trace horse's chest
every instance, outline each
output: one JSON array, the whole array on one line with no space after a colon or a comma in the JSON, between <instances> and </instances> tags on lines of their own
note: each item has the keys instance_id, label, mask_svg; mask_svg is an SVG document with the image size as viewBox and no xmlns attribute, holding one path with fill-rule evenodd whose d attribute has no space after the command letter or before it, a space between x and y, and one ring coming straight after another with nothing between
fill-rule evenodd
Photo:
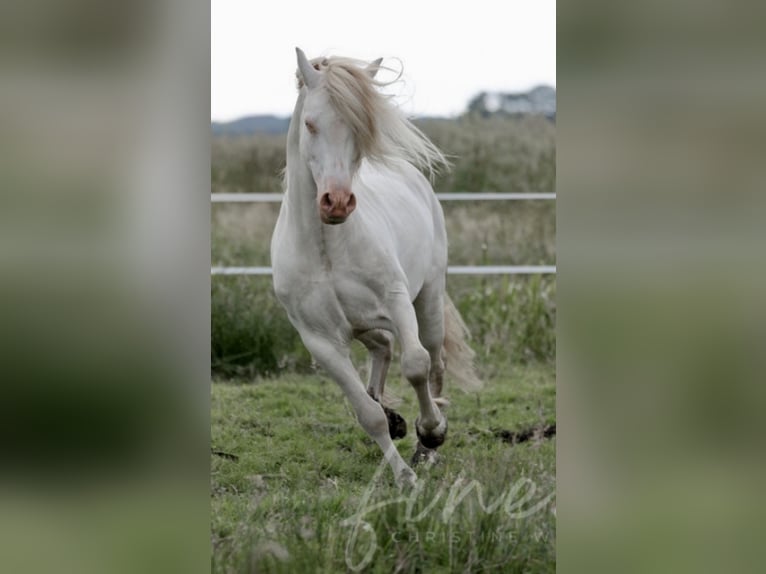
<instances>
[{"instance_id":1,"label":"horse's chest","mask_svg":"<svg viewBox=\"0 0 766 574\"><path fill-rule=\"evenodd\" d=\"M331 289L339 307L346 319L354 330L364 330L381 326L381 321L386 322L389 318L386 307L384 297L385 292L382 286L373 281L359 281L352 278L336 277L331 283Z\"/></svg>"},{"instance_id":2,"label":"horse's chest","mask_svg":"<svg viewBox=\"0 0 766 574\"><path fill-rule=\"evenodd\" d=\"M301 326L313 331L341 333L345 336L371 329L393 329L387 298L397 277L396 270L392 268L390 257L378 246L364 241L364 237L349 242L345 236L330 235L337 230L330 230L315 244L316 252L305 245L300 249L292 248L284 241L277 243L277 248L289 251L289 257L277 250L274 267L274 286L278 298L287 311L293 323L300 330Z\"/></svg>"},{"instance_id":3,"label":"horse's chest","mask_svg":"<svg viewBox=\"0 0 766 574\"><path fill-rule=\"evenodd\" d=\"M293 276L290 280L274 281L278 297L287 311L296 327L305 326L313 331L342 333L346 336L351 336L355 333L372 329L393 329L385 298L386 288L375 280L361 280L357 277L335 274L319 274L308 277Z\"/></svg>"}]
</instances>

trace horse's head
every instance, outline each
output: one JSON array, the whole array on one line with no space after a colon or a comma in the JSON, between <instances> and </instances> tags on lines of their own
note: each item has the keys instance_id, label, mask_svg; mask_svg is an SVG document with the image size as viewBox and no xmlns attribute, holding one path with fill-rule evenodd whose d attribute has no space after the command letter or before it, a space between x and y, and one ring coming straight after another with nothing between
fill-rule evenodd
<instances>
[{"instance_id":1,"label":"horse's head","mask_svg":"<svg viewBox=\"0 0 766 574\"><path fill-rule=\"evenodd\" d=\"M317 188L317 199L320 217L324 224L342 224L356 208L356 198L351 189L353 179L360 165L362 156L355 119L362 122L369 122L369 118L352 118L350 122L348 106L339 111L337 87L328 85L325 80L321 62L310 63L301 49L296 48L300 76L306 91L300 121L300 153L308 165ZM360 68L359 72L373 78L380 63L379 59L365 70ZM364 97L364 92L362 88L358 94L340 94L356 103L359 97Z\"/></svg>"}]
</instances>

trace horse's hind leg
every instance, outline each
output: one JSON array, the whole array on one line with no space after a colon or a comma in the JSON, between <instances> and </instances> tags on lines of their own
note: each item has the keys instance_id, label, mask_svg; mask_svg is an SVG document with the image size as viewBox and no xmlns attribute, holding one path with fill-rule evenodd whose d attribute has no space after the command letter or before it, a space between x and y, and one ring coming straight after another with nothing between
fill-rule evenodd
<instances>
[{"instance_id":1,"label":"horse's hind leg","mask_svg":"<svg viewBox=\"0 0 766 574\"><path fill-rule=\"evenodd\" d=\"M443 349L445 334L444 309L444 282L443 277L441 280L426 284L414 302L414 306L418 322L420 340L430 356L431 366L429 374L429 389L435 403L440 406L445 402L441 399L443 388L443 380L445 368L443 353ZM425 460L435 460L435 452L430 442L419 440L413 457L412 462L416 464ZM420 440L421 434L420 429L418 429L418 435Z\"/></svg>"},{"instance_id":2,"label":"horse's hind leg","mask_svg":"<svg viewBox=\"0 0 766 574\"><path fill-rule=\"evenodd\" d=\"M446 418L442 414L432 396L429 384L429 379L431 367L431 356L421 342L418 332L418 321L413 304L409 301L409 297L403 292L393 303L391 309L394 322L397 328L402 348L402 372L416 392L420 409L420 414L415 423L419 441L425 446L432 449L436 448L442 444L446 438L447 426ZM441 364L440 355L437 364L437 370Z\"/></svg>"},{"instance_id":3,"label":"horse's hind leg","mask_svg":"<svg viewBox=\"0 0 766 574\"><path fill-rule=\"evenodd\" d=\"M437 400L442 397L445 366L443 354L445 335L444 296L444 279L433 284L426 284L415 301L414 305L418 321L420 338L421 342L428 352L431 360L431 369L429 375L429 385L432 396ZM436 400L438 405L443 401Z\"/></svg>"},{"instance_id":4,"label":"horse's hind leg","mask_svg":"<svg viewBox=\"0 0 766 574\"><path fill-rule=\"evenodd\" d=\"M376 402L380 403L387 417L390 437L396 439L405 437L407 432L406 421L395 411L382 404L381 400L385 385L385 381L393 353L394 337L389 331L375 329L363 333L357 337L369 351L371 363L367 392Z\"/></svg>"}]
</instances>

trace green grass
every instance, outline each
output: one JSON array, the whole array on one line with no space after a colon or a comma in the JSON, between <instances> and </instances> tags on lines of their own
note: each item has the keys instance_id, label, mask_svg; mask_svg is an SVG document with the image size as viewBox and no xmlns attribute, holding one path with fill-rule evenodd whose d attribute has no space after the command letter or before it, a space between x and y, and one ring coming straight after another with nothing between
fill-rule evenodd
<instances>
[{"instance_id":1,"label":"green grass","mask_svg":"<svg viewBox=\"0 0 766 574\"><path fill-rule=\"evenodd\" d=\"M450 431L437 465L416 468L423 487L400 494L376 444L361 430L339 388L322 374L288 375L247 384L235 381L213 383L211 409L213 448L239 457L237 461L212 454L212 517L213 571L220 572L341 572L354 570L368 572L551 572L555 570L555 438L512 445L497 439L495 430L516 430L555 422L555 376L552 365L519 366L486 381L486 388L476 395L448 389ZM397 410L407 419L410 433L397 443L401 455L408 460L414 449L413 422L417 410L412 389L405 383L390 375L387 389L404 400ZM496 504L486 512L479 503L478 487L485 507Z\"/></svg>"}]
</instances>

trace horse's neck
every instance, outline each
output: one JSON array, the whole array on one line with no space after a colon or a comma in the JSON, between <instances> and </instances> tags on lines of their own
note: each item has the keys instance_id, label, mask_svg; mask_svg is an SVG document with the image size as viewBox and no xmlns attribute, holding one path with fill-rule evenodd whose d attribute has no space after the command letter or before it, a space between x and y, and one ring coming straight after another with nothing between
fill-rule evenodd
<instances>
[{"instance_id":1,"label":"horse's neck","mask_svg":"<svg viewBox=\"0 0 766 574\"><path fill-rule=\"evenodd\" d=\"M291 231L300 235L308 240L318 241L321 233L321 225L316 198L316 186L307 165L301 161L297 154L293 162L288 154L287 173L287 187L286 192L288 208L287 212Z\"/></svg>"},{"instance_id":2,"label":"horse's neck","mask_svg":"<svg viewBox=\"0 0 766 574\"><path fill-rule=\"evenodd\" d=\"M325 234L320 218L316 199L316 185L306 163L300 158L297 149L291 151L288 143L287 178L286 201L283 205L285 221L284 231L289 239L285 244L290 246L292 263L301 267L303 273L309 276L318 269L328 269L332 267L328 253Z\"/></svg>"},{"instance_id":3,"label":"horse's neck","mask_svg":"<svg viewBox=\"0 0 766 574\"><path fill-rule=\"evenodd\" d=\"M302 244L318 243L321 235L321 226L316 199L316 185L307 164L299 154L300 113L302 106L302 97L300 97L288 130L287 145L287 164L286 168L287 178L287 187L286 192L288 209L287 214L291 233L300 235L307 243Z\"/></svg>"}]
</instances>

